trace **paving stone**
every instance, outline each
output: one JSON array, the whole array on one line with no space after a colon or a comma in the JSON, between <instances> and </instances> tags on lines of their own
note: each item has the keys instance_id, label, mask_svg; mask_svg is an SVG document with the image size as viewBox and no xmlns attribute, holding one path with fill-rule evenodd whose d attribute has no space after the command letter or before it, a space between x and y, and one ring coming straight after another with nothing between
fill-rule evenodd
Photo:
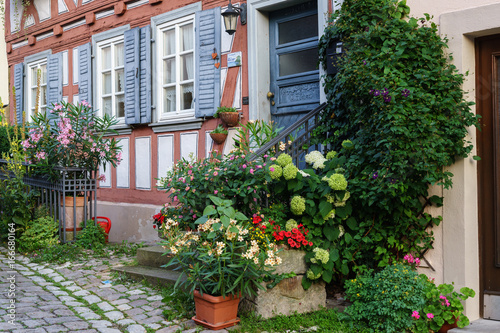
<instances>
[{"instance_id":1,"label":"paving stone","mask_svg":"<svg viewBox=\"0 0 500 333\"><path fill-rule=\"evenodd\" d=\"M91 323L92 327L97 328L108 327L114 325L110 322L105 320L90 320L89 322Z\"/></svg>"},{"instance_id":2,"label":"paving stone","mask_svg":"<svg viewBox=\"0 0 500 333\"><path fill-rule=\"evenodd\" d=\"M136 315L140 314L144 312L144 310L140 308L136 308L134 309L125 311L126 314L130 316Z\"/></svg>"},{"instance_id":3,"label":"paving stone","mask_svg":"<svg viewBox=\"0 0 500 333\"><path fill-rule=\"evenodd\" d=\"M128 294L133 295L143 294L146 293L142 290L140 289L137 289L133 290L127 291Z\"/></svg>"},{"instance_id":4,"label":"paving stone","mask_svg":"<svg viewBox=\"0 0 500 333\"><path fill-rule=\"evenodd\" d=\"M73 310L80 314L82 313L91 312L93 311L87 307L74 307Z\"/></svg>"},{"instance_id":5,"label":"paving stone","mask_svg":"<svg viewBox=\"0 0 500 333\"><path fill-rule=\"evenodd\" d=\"M101 333L123 333L119 330L114 328L100 328L97 330Z\"/></svg>"},{"instance_id":6,"label":"paving stone","mask_svg":"<svg viewBox=\"0 0 500 333\"><path fill-rule=\"evenodd\" d=\"M160 328L161 328L162 325L153 323L154 324L147 324L145 325L151 328L151 329L158 330Z\"/></svg>"},{"instance_id":7,"label":"paving stone","mask_svg":"<svg viewBox=\"0 0 500 333\"><path fill-rule=\"evenodd\" d=\"M45 318L43 319L50 317L55 317L55 315L49 312L41 311L36 311L34 312L28 312L27 315L31 318L37 319L40 318Z\"/></svg>"},{"instance_id":8,"label":"paving stone","mask_svg":"<svg viewBox=\"0 0 500 333\"><path fill-rule=\"evenodd\" d=\"M78 291L72 294L75 296L86 296L90 295L90 292L86 290L80 290L82 291Z\"/></svg>"},{"instance_id":9,"label":"paving stone","mask_svg":"<svg viewBox=\"0 0 500 333\"><path fill-rule=\"evenodd\" d=\"M73 312L71 310L65 309L58 309L60 310L55 310L54 313L55 314L59 316L69 316L73 315Z\"/></svg>"},{"instance_id":10,"label":"paving stone","mask_svg":"<svg viewBox=\"0 0 500 333\"><path fill-rule=\"evenodd\" d=\"M65 291L59 290L56 290L52 291L53 294L57 296L66 296L70 295Z\"/></svg>"},{"instance_id":11,"label":"paving stone","mask_svg":"<svg viewBox=\"0 0 500 333\"><path fill-rule=\"evenodd\" d=\"M132 295L129 297L127 297L131 300L134 300L143 299L147 298L147 295L145 294L140 294L136 295Z\"/></svg>"},{"instance_id":12,"label":"paving stone","mask_svg":"<svg viewBox=\"0 0 500 333\"><path fill-rule=\"evenodd\" d=\"M160 322L165 318L158 316L152 316L154 317L150 317L146 319L142 320L143 323L148 324Z\"/></svg>"},{"instance_id":13,"label":"paving stone","mask_svg":"<svg viewBox=\"0 0 500 333\"><path fill-rule=\"evenodd\" d=\"M81 319L75 316L62 316L64 317L49 318L45 318L45 322L46 321L50 324L57 324L67 322L78 321L82 320Z\"/></svg>"},{"instance_id":14,"label":"paving stone","mask_svg":"<svg viewBox=\"0 0 500 333\"><path fill-rule=\"evenodd\" d=\"M65 280L64 278L58 275L59 276L54 276L52 279L56 282L60 282Z\"/></svg>"},{"instance_id":15,"label":"paving stone","mask_svg":"<svg viewBox=\"0 0 500 333\"><path fill-rule=\"evenodd\" d=\"M141 308L148 312L153 311L154 309L154 308L148 305L146 305Z\"/></svg>"},{"instance_id":16,"label":"paving stone","mask_svg":"<svg viewBox=\"0 0 500 333\"><path fill-rule=\"evenodd\" d=\"M149 301L160 301L164 298L162 296L158 295L153 295L155 296L151 296L146 299Z\"/></svg>"},{"instance_id":17,"label":"paving stone","mask_svg":"<svg viewBox=\"0 0 500 333\"><path fill-rule=\"evenodd\" d=\"M29 328L32 328L44 325L46 325L46 322L42 320L26 320L21 323Z\"/></svg>"},{"instance_id":18,"label":"paving stone","mask_svg":"<svg viewBox=\"0 0 500 333\"><path fill-rule=\"evenodd\" d=\"M37 328L33 329L17 329L12 331L12 333L45 333L46 331L45 329L41 328Z\"/></svg>"},{"instance_id":19,"label":"paving stone","mask_svg":"<svg viewBox=\"0 0 500 333\"><path fill-rule=\"evenodd\" d=\"M41 269L43 270L39 270L39 273L43 275L48 275L46 274L54 273L54 270L50 269Z\"/></svg>"},{"instance_id":20,"label":"paving stone","mask_svg":"<svg viewBox=\"0 0 500 333\"><path fill-rule=\"evenodd\" d=\"M133 319L139 321L141 321L147 318L148 318L148 316L143 314L139 314L141 315L132 316Z\"/></svg>"},{"instance_id":21,"label":"paving stone","mask_svg":"<svg viewBox=\"0 0 500 333\"><path fill-rule=\"evenodd\" d=\"M178 331L181 327L177 325L175 325L173 326L164 328L156 331L156 333L174 333Z\"/></svg>"},{"instance_id":22,"label":"paving stone","mask_svg":"<svg viewBox=\"0 0 500 333\"><path fill-rule=\"evenodd\" d=\"M122 312L116 311L109 311L111 312L107 312L103 314L108 318L113 321L118 321L116 320L124 319L124 316Z\"/></svg>"},{"instance_id":23,"label":"paving stone","mask_svg":"<svg viewBox=\"0 0 500 333\"><path fill-rule=\"evenodd\" d=\"M83 303L76 301L73 301L69 302L64 303L68 306L75 307L84 305Z\"/></svg>"},{"instance_id":24,"label":"paving stone","mask_svg":"<svg viewBox=\"0 0 500 333\"><path fill-rule=\"evenodd\" d=\"M67 332L68 330L69 329L65 327L60 325L53 325L49 326L45 326L44 329L49 333L63 332Z\"/></svg>"},{"instance_id":25,"label":"paving stone","mask_svg":"<svg viewBox=\"0 0 500 333\"><path fill-rule=\"evenodd\" d=\"M144 300L138 300L128 303L130 306L134 307L138 307L148 304L148 301Z\"/></svg>"},{"instance_id":26,"label":"paving stone","mask_svg":"<svg viewBox=\"0 0 500 333\"><path fill-rule=\"evenodd\" d=\"M135 324L133 325L131 325L126 328L126 331L130 333L146 333L146 329L143 326Z\"/></svg>"},{"instance_id":27,"label":"paving stone","mask_svg":"<svg viewBox=\"0 0 500 333\"><path fill-rule=\"evenodd\" d=\"M106 311L112 311L116 309L113 306L106 302L101 302L103 303L98 303L97 305L101 310Z\"/></svg>"},{"instance_id":28,"label":"paving stone","mask_svg":"<svg viewBox=\"0 0 500 333\"><path fill-rule=\"evenodd\" d=\"M82 298L90 304L96 303L101 301L101 300L98 296L92 295L88 295L90 296L85 296Z\"/></svg>"},{"instance_id":29,"label":"paving stone","mask_svg":"<svg viewBox=\"0 0 500 333\"><path fill-rule=\"evenodd\" d=\"M118 305L130 302L130 300L126 299L118 299L110 302L112 303L110 304L117 305Z\"/></svg>"},{"instance_id":30,"label":"paving stone","mask_svg":"<svg viewBox=\"0 0 500 333\"><path fill-rule=\"evenodd\" d=\"M123 311L128 310L133 308L127 304L120 304L122 305L118 305L117 308L118 310Z\"/></svg>"},{"instance_id":31,"label":"paving stone","mask_svg":"<svg viewBox=\"0 0 500 333\"><path fill-rule=\"evenodd\" d=\"M86 312L79 315L86 320L96 320L101 319L101 316L93 312Z\"/></svg>"},{"instance_id":32,"label":"paving stone","mask_svg":"<svg viewBox=\"0 0 500 333\"><path fill-rule=\"evenodd\" d=\"M83 321L76 321L72 322L66 322L61 324L73 331L76 330L88 329L89 325L87 322Z\"/></svg>"},{"instance_id":33,"label":"paving stone","mask_svg":"<svg viewBox=\"0 0 500 333\"><path fill-rule=\"evenodd\" d=\"M64 302L68 302L75 301L77 300L73 297L69 296L60 296L59 299Z\"/></svg>"},{"instance_id":34,"label":"paving stone","mask_svg":"<svg viewBox=\"0 0 500 333\"><path fill-rule=\"evenodd\" d=\"M82 290L82 288L77 286L69 286L67 287L66 288L66 289L73 292Z\"/></svg>"}]
</instances>

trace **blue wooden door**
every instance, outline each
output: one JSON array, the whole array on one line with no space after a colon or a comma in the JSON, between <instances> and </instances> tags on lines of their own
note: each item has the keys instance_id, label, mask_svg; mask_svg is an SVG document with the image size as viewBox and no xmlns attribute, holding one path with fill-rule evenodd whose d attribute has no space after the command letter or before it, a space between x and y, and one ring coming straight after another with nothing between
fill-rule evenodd
<instances>
[{"instance_id":1,"label":"blue wooden door","mask_svg":"<svg viewBox=\"0 0 500 333\"><path fill-rule=\"evenodd\" d=\"M318 14L316 1L311 1L301 4L286 8L270 13L270 93L271 113L272 119L281 127L288 127L319 104L320 98L320 91L318 63Z\"/></svg>"}]
</instances>

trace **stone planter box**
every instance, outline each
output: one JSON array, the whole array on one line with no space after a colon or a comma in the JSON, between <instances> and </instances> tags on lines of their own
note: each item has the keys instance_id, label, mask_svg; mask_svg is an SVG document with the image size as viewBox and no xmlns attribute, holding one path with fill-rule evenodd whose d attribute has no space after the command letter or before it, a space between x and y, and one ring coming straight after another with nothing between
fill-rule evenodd
<instances>
[{"instance_id":1,"label":"stone planter box","mask_svg":"<svg viewBox=\"0 0 500 333\"><path fill-rule=\"evenodd\" d=\"M306 272L307 268L304 258L306 252L297 250L283 250L278 254L282 259L282 264L278 266L275 272L277 274L294 272L298 276L286 279L282 281L272 289L265 291L259 289L256 297L243 299L240 304L241 309L252 311L266 319L282 314L286 315L309 312L318 310L326 305L326 292L324 282L318 283L314 283L308 290L304 290L301 283Z\"/></svg>"}]
</instances>

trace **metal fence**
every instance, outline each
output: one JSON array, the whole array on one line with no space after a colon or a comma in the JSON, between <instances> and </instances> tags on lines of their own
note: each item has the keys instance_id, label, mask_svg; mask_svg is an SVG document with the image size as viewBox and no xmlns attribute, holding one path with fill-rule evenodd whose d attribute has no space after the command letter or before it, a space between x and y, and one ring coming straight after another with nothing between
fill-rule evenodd
<instances>
[{"instance_id":1,"label":"metal fence","mask_svg":"<svg viewBox=\"0 0 500 333\"><path fill-rule=\"evenodd\" d=\"M60 175L59 179L54 181L41 176L30 176L29 170L30 166L25 163L26 173L23 179L24 184L37 192L36 198L37 206L45 206L49 214L59 225L59 240L64 243L76 240L77 231L86 226L86 221L94 218L97 214L96 183L97 185L96 172L91 171L79 168L69 168L58 167L54 168ZM4 166L10 162L0 159L0 179L5 179L14 176L6 172Z\"/></svg>"},{"instance_id":2,"label":"metal fence","mask_svg":"<svg viewBox=\"0 0 500 333\"><path fill-rule=\"evenodd\" d=\"M314 130L319 124L320 114L326 107L327 103L323 103L305 115L291 126L285 129L276 137L256 151L249 157L250 160L254 160L267 153L272 149L276 155L276 156L282 153L286 153L290 155L295 163L295 165L301 169L305 168L305 154L312 149L320 150L321 149L320 145L309 146L311 135ZM280 145L284 145L284 149L280 149Z\"/></svg>"}]
</instances>

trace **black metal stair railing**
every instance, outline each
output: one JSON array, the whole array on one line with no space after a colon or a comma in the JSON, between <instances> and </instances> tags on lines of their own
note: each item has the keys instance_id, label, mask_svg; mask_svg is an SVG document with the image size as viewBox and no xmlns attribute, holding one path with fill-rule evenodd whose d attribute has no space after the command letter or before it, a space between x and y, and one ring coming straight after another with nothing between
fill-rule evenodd
<instances>
[{"instance_id":1,"label":"black metal stair railing","mask_svg":"<svg viewBox=\"0 0 500 333\"><path fill-rule=\"evenodd\" d=\"M248 160L254 160L267 153L272 149L276 155L283 153L289 154L292 158L296 166L301 165L301 157L305 155L310 147L310 141L312 132L319 124L319 118L320 114L326 107L327 103L323 103L312 110L303 117L289 127L283 130L279 135L250 155ZM319 144L314 145L316 151L320 149Z\"/></svg>"}]
</instances>

